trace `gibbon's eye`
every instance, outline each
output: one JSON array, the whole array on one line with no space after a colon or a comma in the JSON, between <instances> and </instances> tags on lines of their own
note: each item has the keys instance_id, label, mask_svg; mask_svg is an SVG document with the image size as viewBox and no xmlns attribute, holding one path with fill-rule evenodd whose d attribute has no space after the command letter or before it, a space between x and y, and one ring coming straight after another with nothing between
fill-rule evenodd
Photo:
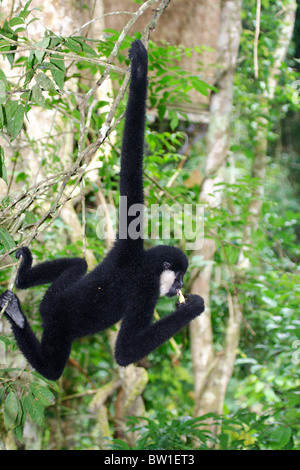
<instances>
[{"instance_id":1,"label":"gibbon's eye","mask_svg":"<svg viewBox=\"0 0 300 470\"><path fill-rule=\"evenodd\" d=\"M171 268L171 264L167 262L164 262L163 267L165 270L169 270Z\"/></svg>"}]
</instances>

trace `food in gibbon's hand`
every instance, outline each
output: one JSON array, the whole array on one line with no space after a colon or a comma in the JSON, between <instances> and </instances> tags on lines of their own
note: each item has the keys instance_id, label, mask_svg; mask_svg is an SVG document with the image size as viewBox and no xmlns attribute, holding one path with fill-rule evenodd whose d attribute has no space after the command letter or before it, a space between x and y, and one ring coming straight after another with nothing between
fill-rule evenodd
<instances>
[{"instance_id":1,"label":"food in gibbon's hand","mask_svg":"<svg viewBox=\"0 0 300 470\"><path fill-rule=\"evenodd\" d=\"M184 253L174 246L158 246L145 250L142 236L130 237L129 226L134 217L129 215L129 208L135 204L143 204L143 158L148 56L146 50L140 40L135 40L132 44L129 55L131 60L131 77L121 152L120 195L127 198L125 208L120 199L118 234L113 247L101 263L92 271L88 273L86 261L80 258L60 258L32 266L32 252L25 246L16 251L16 258L22 258L16 280L16 287L20 289L51 283L40 304L43 331L41 341L38 340L22 310L17 296L10 291L4 292L0 297L0 308L6 307L5 314L11 324L18 346L32 367L47 379L56 380L61 376L70 354L72 342L78 338L105 330L121 320L121 325L115 345L115 359L119 365L126 366L141 359L170 338L193 319L204 311L204 301L199 295L190 295L186 301L178 304L173 313L153 323L154 308L160 296L175 296L183 285L183 278L188 266L188 260ZM120 234L120 225L126 219L126 236Z\"/></svg>"},{"instance_id":2,"label":"food in gibbon's hand","mask_svg":"<svg viewBox=\"0 0 300 470\"><path fill-rule=\"evenodd\" d=\"M179 303L183 303L185 302L185 298L183 294L182 295L182 291L179 289L177 293L179 297Z\"/></svg>"}]
</instances>

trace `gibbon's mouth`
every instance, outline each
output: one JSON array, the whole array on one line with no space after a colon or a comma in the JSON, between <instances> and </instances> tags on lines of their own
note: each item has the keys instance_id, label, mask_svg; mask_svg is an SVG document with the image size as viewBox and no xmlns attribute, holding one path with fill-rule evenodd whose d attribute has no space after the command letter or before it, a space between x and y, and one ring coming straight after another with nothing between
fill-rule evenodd
<instances>
[{"instance_id":1,"label":"gibbon's mouth","mask_svg":"<svg viewBox=\"0 0 300 470\"><path fill-rule=\"evenodd\" d=\"M178 289L175 287L171 287L171 288L167 294L165 294L169 297L172 297L178 295Z\"/></svg>"}]
</instances>

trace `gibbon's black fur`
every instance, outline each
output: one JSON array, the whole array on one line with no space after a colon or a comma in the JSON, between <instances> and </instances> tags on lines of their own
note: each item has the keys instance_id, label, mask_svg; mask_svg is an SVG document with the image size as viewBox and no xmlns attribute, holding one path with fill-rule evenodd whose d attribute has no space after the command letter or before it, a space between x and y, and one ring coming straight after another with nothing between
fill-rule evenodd
<instances>
[{"instance_id":1,"label":"gibbon's black fur","mask_svg":"<svg viewBox=\"0 0 300 470\"><path fill-rule=\"evenodd\" d=\"M122 238L119 232L114 246L100 265L88 274L86 261L79 258L65 258L44 262L32 267L32 254L26 246L16 251L17 258L22 257L16 280L16 288L23 289L49 283L51 284L41 301L40 312L43 330L41 341L37 339L21 309L18 298L9 290L0 296L1 309L8 303L5 313L10 322L19 347L31 366L47 379L56 380L61 376L70 353L72 343L75 339L107 329L118 321L122 320L115 347L115 359L119 365L126 366L141 359L175 334L193 319L204 311L204 303L202 297L195 295L189 296L185 303L179 304L174 312L152 324L154 309L160 295L174 296L183 285L182 278L188 267L188 260L180 250L171 246L158 246L145 251L142 236L136 239ZM131 62L131 80L126 114L121 157L120 196L127 196L127 208L136 203L143 204L143 157L146 95L147 95L147 53L141 41L135 40L132 44L129 55ZM120 206L120 220L123 216L124 209Z\"/></svg>"}]
</instances>

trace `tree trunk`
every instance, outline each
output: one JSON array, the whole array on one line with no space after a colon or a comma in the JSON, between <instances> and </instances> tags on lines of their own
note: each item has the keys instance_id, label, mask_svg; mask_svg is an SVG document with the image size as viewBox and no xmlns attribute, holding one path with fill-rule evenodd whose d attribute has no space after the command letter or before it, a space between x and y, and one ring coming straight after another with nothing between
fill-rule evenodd
<instances>
[{"instance_id":1,"label":"tree trunk","mask_svg":"<svg viewBox=\"0 0 300 470\"><path fill-rule=\"evenodd\" d=\"M199 74L199 56L194 47L204 46L200 58L201 62L201 75L204 81L213 82L213 65L216 60L216 53L220 15L220 10L221 0L216 0L209 2L209 6L206 0L172 0L160 20L159 27L151 36L151 39L158 44L165 41L173 45L181 45L191 48L192 59L183 55L180 62L180 67L194 74ZM208 116L207 108L209 99L195 90L190 90L189 95L192 102L181 102L175 104L176 109L180 109L187 113L192 122L207 122ZM131 0L103 0L105 12L131 12L136 10L136 4ZM122 30L128 18L125 13L106 17L106 27L118 30ZM153 12L149 9L132 28L132 32L141 31L149 20ZM209 46L206 50L205 46ZM174 103L170 106L174 107Z\"/></svg>"},{"instance_id":2,"label":"tree trunk","mask_svg":"<svg viewBox=\"0 0 300 470\"><path fill-rule=\"evenodd\" d=\"M253 192L253 197L249 209L250 215L248 221L249 222L245 228L245 233L244 240L247 245L251 244L251 231L257 229L264 193L264 184L266 171L267 159L268 134L269 130L269 120L264 117L269 115L269 108L274 96L281 65L285 57L293 34L297 4L296 0L287 1L284 7L284 16L281 25L281 31L276 50L274 54L275 59L268 78L264 93L260 99L259 114L256 119L258 125L257 129L256 138L254 144L254 160L252 170L252 174L253 178L258 178L261 182Z\"/></svg>"},{"instance_id":3,"label":"tree trunk","mask_svg":"<svg viewBox=\"0 0 300 470\"><path fill-rule=\"evenodd\" d=\"M210 286L212 271L212 261L215 251L215 243L213 238L206 238L200 254L207 263L194 281L192 287L192 293L198 293L204 297L206 306L205 312L193 321L190 328L195 386L195 417L210 412L218 413L222 410L228 375L231 375L232 365L232 354L239 339L239 320L232 309L229 320L223 354L218 356L214 353L210 306ZM233 80L240 40L241 24L241 0L227 0L222 2L221 9L221 20L218 45L217 72L216 82L219 92L212 95L210 107L210 119L206 142L207 146L206 177L199 200L209 208L213 208L220 203L217 193L213 197L215 184L222 180L222 167L228 153L233 94Z\"/></svg>"},{"instance_id":4,"label":"tree trunk","mask_svg":"<svg viewBox=\"0 0 300 470\"><path fill-rule=\"evenodd\" d=\"M195 415L199 416L209 412L222 413L226 390L231 377L240 337L240 329L242 318L242 309L237 296L232 294L228 291L229 318L226 330L223 349L221 353L215 354L213 350L213 339L209 305L209 296L212 265L208 263L193 284L193 292L203 294L207 304L205 315L194 321L191 330L193 360L195 376ZM219 95L212 96L211 115L208 137L207 170L208 174L216 174L220 176L220 169L225 157L228 146L228 133L232 101L232 89L234 65L237 57L238 45L239 40L237 31L240 31L240 1L225 1L222 5L222 18L220 36L220 42L232 59L228 63L229 67L219 68L222 81L226 89L220 89ZM294 0L286 5L282 25L282 29L275 54L275 61L269 75L265 93L261 100L259 114L257 119L258 127L254 148L254 158L252 176L261 180L254 192L249 208L249 217L247 226L244 233L244 244L250 244L252 230L256 230L258 226L262 203L267 158L268 130L269 122L261 115L267 115L272 101L280 70L280 66L285 57L292 34L294 25L296 6L296 1ZM215 198L207 197L207 188L211 195L215 180L207 179L201 195L201 200L206 200L211 207L215 202ZM212 260L214 253L214 240L206 240L202 253L205 260ZM246 266L244 257L242 252L237 265L239 275ZM229 31L236 31L235 40L227 41ZM222 106L222 92L224 92L223 98L228 103ZM227 14L235 8L236 16ZM224 116L224 109L228 112Z\"/></svg>"}]
</instances>

